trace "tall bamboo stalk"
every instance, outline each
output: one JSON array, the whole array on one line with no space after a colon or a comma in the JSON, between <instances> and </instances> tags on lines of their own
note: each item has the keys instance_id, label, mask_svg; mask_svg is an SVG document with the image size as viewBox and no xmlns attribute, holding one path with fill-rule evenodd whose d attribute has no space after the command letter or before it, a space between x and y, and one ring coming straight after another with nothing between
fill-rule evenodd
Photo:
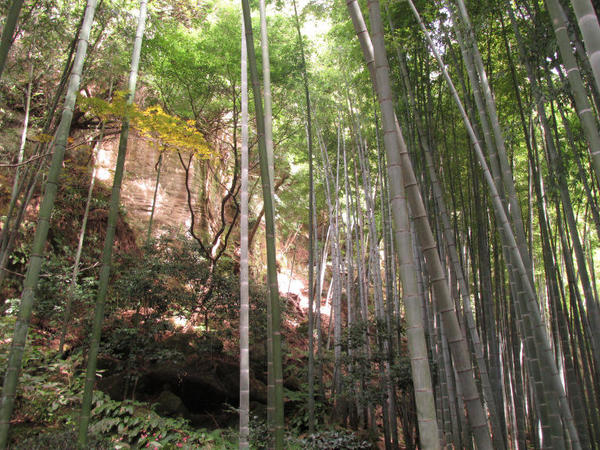
<instances>
[{"instance_id":1,"label":"tall bamboo stalk","mask_svg":"<svg viewBox=\"0 0 600 450\"><path fill-rule=\"evenodd\" d=\"M495 183L490 172L484 155L472 125L445 66L421 18L412 1L408 0L413 13L417 19L442 72L463 119L490 192L490 196L498 224L501 229L506 248L509 253L515 271L521 284L520 288L528 301L521 305L521 311L516 314L524 314L537 348L531 346L530 351L540 351L539 357L548 370L544 370L542 375L547 380L546 387L553 390L554 394L552 400L557 401L564 419L565 425L568 429L573 444L578 443L577 434L564 389L558 374L547 335L536 300L537 296L531 284L530 278L506 214Z\"/></svg>"},{"instance_id":2,"label":"tall bamboo stalk","mask_svg":"<svg viewBox=\"0 0 600 450\"><path fill-rule=\"evenodd\" d=\"M483 347L477 330L471 305L470 292L458 254L455 237L450 222L448 212L443 195L443 190L433 163L432 151L429 147L424 125L417 112L414 94L410 81L404 55L399 54L400 67L410 107L415 111L415 122L420 143L422 147L431 184L436 204L443 227L443 234L448 251L449 257L458 282L469 333L481 379L482 389L484 398L488 405L493 432L494 448L506 448L503 437L504 433L500 425L499 416L500 412L497 407L489 377L483 351Z\"/></svg>"},{"instance_id":3,"label":"tall bamboo stalk","mask_svg":"<svg viewBox=\"0 0 600 450\"><path fill-rule=\"evenodd\" d=\"M378 323L382 325L389 323L389 319L386 315L383 298L383 281L381 275L381 264L379 250L379 243L375 218L375 202L372 195L373 190L364 152L364 146L357 142L358 161L362 172L362 178L368 225L370 275L373 280L373 287L375 303L375 315ZM389 333L381 333L378 326L376 330L379 349L384 359L382 363L383 367L379 374L383 390L384 390L382 407L384 419L384 428L389 436L386 440L386 447L397 448L397 427L392 417L396 417L390 406L391 400L390 389L391 385L390 362L388 358L390 352Z\"/></svg>"},{"instance_id":4,"label":"tall bamboo stalk","mask_svg":"<svg viewBox=\"0 0 600 450\"><path fill-rule=\"evenodd\" d=\"M404 187L404 176L398 150L400 146L392 100L387 59L384 42L379 3L375 1L368 3L373 33L373 45L371 45L358 3L354 0L347 0L347 6L362 48L380 104L387 160L388 180L391 192L392 215L395 225L395 240L399 262L408 327L409 347L418 414L421 443L426 448L439 448L437 424L427 353L417 287L417 282L409 224L408 209Z\"/></svg>"},{"instance_id":5,"label":"tall bamboo stalk","mask_svg":"<svg viewBox=\"0 0 600 450\"><path fill-rule=\"evenodd\" d=\"M244 23L242 19L241 56L241 189L240 242L240 400L239 449L249 449L249 283L248 250L248 128L248 91L247 68L247 53Z\"/></svg>"},{"instance_id":6,"label":"tall bamboo stalk","mask_svg":"<svg viewBox=\"0 0 600 450\"><path fill-rule=\"evenodd\" d=\"M96 175L96 154L102 145L105 131L105 122L102 122L100 133L98 137L93 152L92 150L91 161L92 169L84 213L82 219L77 248L71 278L71 282L68 289L62 328L59 343L59 355L63 355L67 331L70 320L73 301L74 301L80 268L80 262L87 225L91 203L92 201ZM109 98L112 96L113 82L111 78L109 90Z\"/></svg>"},{"instance_id":7,"label":"tall bamboo stalk","mask_svg":"<svg viewBox=\"0 0 600 450\"><path fill-rule=\"evenodd\" d=\"M104 125L103 123L101 134L92 154L91 161L92 169L84 213L81 224L79 235L78 244L76 252L70 284L68 288L62 327L59 342L59 355L63 355L67 331L71 316L72 306L76 293L80 264L90 207L93 195L93 191L95 183L96 173L95 160L96 150L101 146L104 132Z\"/></svg>"},{"instance_id":8,"label":"tall bamboo stalk","mask_svg":"<svg viewBox=\"0 0 600 450\"><path fill-rule=\"evenodd\" d=\"M0 448L6 448L7 444L10 419L14 404L19 372L21 367L25 344L34 301L35 291L38 283L51 216L58 187L58 183L63 161L77 93L81 78L81 73L87 49L89 36L96 8L96 0L89 0L84 13L84 18L77 46L77 50L68 89L63 108L63 113L54 143L53 156L43 199L41 205L29 263L21 298L21 305L13 336L2 392L0 411Z\"/></svg>"},{"instance_id":9,"label":"tall bamboo stalk","mask_svg":"<svg viewBox=\"0 0 600 450\"><path fill-rule=\"evenodd\" d=\"M274 212L271 184L268 167L268 158L265 137L265 125L256 60L254 49L254 41L252 31L251 14L248 0L242 0L242 4L246 36L246 42L254 99L256 119L259 141L261 179L263 194L265 217L267 257L267 273L272 320L270 321L272 328L273 365L272 369L275 387L274 398L275 409L274 414L274 425L275 445L277 449L283 449L284 425L283 396L283 378L281 344L279 291L278 290L276 260Z\"/></svg>"},{"instance_id":10,"label":"tall bamboo stalk","mask_svg":"<svg viewBox=\"0 0 600 450\"><path fill-rule=\"evenodd\" d=\"M600 25L593 5L590 0L570 0L573 7L583 39L597 89L600 93Z\"/></svg>"},{"instance_id":11,"label":"tall bamboo stalk","mask_svg":"<svg viewBox=\"0 0 600 450\"><path fill-rule=\"evenodd\" d=\"M415 227L425 255L425 261L432 277L432 284L446 330L451 351L463 389L470 422L478 445L482 448L491 448L491 441L487 423L475 382L469 351L461 332L453 301L450 294L435 242L417 183L403 138L396 120L395 122L396 148L399 149L399 160L396 151L387 150L389 168L396 166L402 169L399 175L404 178L408 198L416 225ZM386 59L379 63L373 60L373 53L364 24L354 18L359 15L353 12L353 18L356 32L359 37L365 58L372 74L376 74L373 62L379 71L387 69ZM391 105L391 92L386 95L379 96ZM381 52L385 50L383 46L382 31L379 36ZM390 183L399 176L389 176ZM395 197L395 189L391 189L392 193L392 202ZM384 127L384 135L393 134L390 130L386 132ZM375 88L379 89L378 84L380 79L378 76ZM355 2L347 1L349 7ZM372 75L372 81L376 77Z\"/></svg>"},{"instance_id":12,"label":"tall bamboo stalk","mask_svg":"<svg viewBox=\"0 0 600 450\"><path fill-rule=\"evenodd\" d=\"M108 289L112 260L112 254L115 234L120 205L120 195L127 149L130 124L129 111L123 119L111 196L105 240L101 258L102 265L98 285L92 331L90 341L90 348L88 353L85 383L79 422L78 441L78 447L83 450L88 447L88 427L90 419L93 390L96 379L97 358L99 350L106 298ZM134 99L147 13L147 0L140 0L138 22L133 46L131 66L129 75L127 105L132 106Z\"/></svg>"},{"instance_id":13,"label":"tall bamboo stalk","mask_svg":"<svg viewBox=\"0 0 600 450\"><path fill-rule=\"evenodd\" d=\"M31 178L33 169L28 167L25 173L25 179L22 179L22 171L21 163L23 162L28 132L32 90L34 65L31 59L31 52L29 52L30 66L25 102L25 115L21 135L21 139L16 161L17 165L14 178L8 207L2 230L0 234L0 285L1 287L7 275L6 268L10 254L12 253L13 247L8 245L12 236L14 241L20 225L20 220L10 224L17 206L18 198L22 190L26 194L28 190L28 185L25 181L28 173ZM21 209L25 208L28 202L21 204Z\"/></svg>"},{"instance_id":14,"label":"tall bamboo stalk","mask_svg":"<svg viewBox=\"0 0 600 450\"><path fill-rule=\"evenodd\" d=\"M586 137L589 144L589 150L596 179L600 181L600 134L598 131L597 124L580 72L577 62L572 50L567 28L566 18L558 0L546 0L546 5L551 17L554 31L556 36L561 58L565 66L567 76L575 102L577 111Z\"/></svg>"},{"instance_id":15,"label":"tall bamboo stalk","mask_svg":"<svg viewBox=\"0 0 600 450\"><path fill-rule=\"evenodd\" d=\"M5 66L8 53L13 41L13 36L22 6L24 1L22 0L13 0L10 5L6 19L4 24L0 41L0 76L1 78Z\"/></svg>"},{"instance_id":16,"label":"tall bamboo stalk","mask_svg":"<svg viewBox=\"0 0 600 450\"><path fill-rule=\"evenodd\" d=\"M11 223L12 218L14 211L9 207L4 226L0 235L0 286L2 285L7 273L5 269L8 262L8 258L11 253L16 241L18 230L26 209L32 197L33 192L40 178L40 174L46 163L46 159L40 157L39 161L35 168L30 168L28 176L24 177L17 190L17 197L21 195L22 199L16 219ZM41 133L44 134L56 134L55 114L60 100L61 99L73 68L74 61L73 56L78 46L79 38L84 21L85 15L82 15L78 25L76 33L70 43L68 52L59 84L55 92L50 107L45 112L45 118ZM54 145L54 141L48 144L38 144L33 154L40 156L46 151Z\"/></svg>"},{"instance_id":17,"label":"tall bamboo stalk","mask_svg":"<svg viewBox=\"0 0 600 450\"><path fill-rule=\"evenodd\" d=\"M335 204L333 200L334 193L338 193L338 178L333 176L332 170L324 140L317 124L316 131L321 152L324 169L324 180L325 194L329 215L329 221L331 229L330 243L331 249L331 254L332 276L329 289L332 295L332 301L331 306L333 315L330 315L330 320L329 324L334 326L334 367L333 386L334 408L332 416L339 419L338 415L342 390L341 355L341 283L340 266L339 243L338 220L338 196L335 197ZM338 143L339 141L339 127L338 129ZM339 167L339 154L337 159Z\"/></svg>"},{"instance_id":18,"label":"tall bamboo stalk","mask_svg":"<svg viewBox=\"0 0 600 450\"><path fill-rule=\"evenodd\" d=\"M274 202L274 175L273 152L272 111L272 100L270 78L270 63L265 0L259 0L260 24L260 36L262 63L263 89L265 140L268 162L268 170L271 195ZM268 399L267 404L267 422L271 427L274 423L274 412L275 408L274 399L274 392L275 388L273 375L272 334L271 330L272 314L270 302L267 306L267 394Z\"/></svg>"},{"instance_id":19,"label":"tall bamboo stalk","mask_svg":"<svg viewBox=\"0 0 600 450\"><path fill-rule=\"evenodd\" d=\"M314 235L315 231L313 225L314 193L313 156L312 127L311 106L308 73L304 49L304 44L295 0L293 0L295 23L301 55L302 71L305 99L306 125L306 129L309 170L309 203L308 226L309 239L308 258L308 274L309 290L308 327L309 338L308 359L308 407L309 419L308 417L309 432L313 433L315 429L315 410L314 387L314 255Z\"/></svg>"},{"instance_id":20,"label":"tall bamboo stalk","mask_svg":"<svg viewBox=\"0 0 600 450\"><path fill-rule=\"evenodd\" d=\"M26 91L25 104L25 116L23 120L23 126L21 134L21 139L16 162L18 165L16 169L11 194L7 216L4 224L3 231L8 231L11 213L14 209L16 205L20 184L20 179L22 168L20 165L23 162L28 133L31 101L34 65L31 59L31 51L29 55L30 63L30 67Z\"/></svg>"}]
</instances>

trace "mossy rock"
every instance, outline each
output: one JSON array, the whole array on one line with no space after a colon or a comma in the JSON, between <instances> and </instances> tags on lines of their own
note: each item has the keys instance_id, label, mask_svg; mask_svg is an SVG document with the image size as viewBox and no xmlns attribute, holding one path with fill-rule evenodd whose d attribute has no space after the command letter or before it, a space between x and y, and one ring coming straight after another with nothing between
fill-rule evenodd
<instances>
[{"instance_id":1,"label":"mossy rock","mask_svg":"<svg viewBox=\"0 0 600 450\"><path fill-rule=\"evenodd\" d=\"M160 394L157 400L157 412L164 415L177 416L188 416L188 410L184 404L180 397L168 390L163 390Z\"/></svg>"}]
</instances>

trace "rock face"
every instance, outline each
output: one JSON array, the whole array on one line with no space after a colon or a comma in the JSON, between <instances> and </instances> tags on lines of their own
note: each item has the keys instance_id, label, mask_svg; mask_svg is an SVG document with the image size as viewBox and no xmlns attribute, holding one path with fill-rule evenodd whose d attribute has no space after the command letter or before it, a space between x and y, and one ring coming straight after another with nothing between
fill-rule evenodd
<instances>
[{"instance_id":1,"label":"rock face","mask_svg":"<svg viewBox=\"0 0 600 450\"><path fill-rule=\"evenodd\" d=\"M184 357L177 361L149 361L142 366L124 370L123 362L108 358L102 358L98 366L106 371L98 383L98 387L112 398L120 400L125 396L155 404L156 411L162 415L189 419L195 426L210 428L227 426L238 421L237 413L232 409L239 405L239 364L237 360L218 351L208 351L206 347L208 338L187 333L177 333L162 341L163 348L180 353ZM267 404L267 389L265 384L254 376L250 376L251 398L258 410L264 409L259 406ZM212 336L211 347L222 349L222 343Z\"/></svg>"},{"instance_id":2,"label":"rock face","mask_svg":"<svg viewBox=\"0 0 600 450\"><path fill-rule=\"evenodd\" d=\"M232 180L234 163L233 154L226 149L218 148L218 157L203 159L196 156L190 160L190 152L184 152L181 156L185 165L190 166L188 184L190 192L192 207L195 213L195 231L203 236L212 239L221 226L221 214L222 200L226 196ZM152 206L157 174L157 164L161 150L153 143L132 133L129 138L121 196L121 202L127 213L127 221L137 230L140 237L145 238ZM163 153L160 178L153 221L153 235L156 237L166 232L188 232L191 221L186 184L186 174L176 150L167 148ZM96 163L96 178L110 189L118 150L118 136L105 141L97 154ZM237 210L231 198L225 205L223 216L228 224L236 217Z\"/></svg>"},{"instance_id":3,"label":"rock face","mask_svg":"<svg viewBox=\"0 0 600 450\"><path fill-rule=\"evenodd\" d=\"M139 137L133 136L129 138L121 197L121 202L125 207L130 221L140 230L145 229L149 220L153 198L157 173L155 169L159 156L159 149L154 145ZM153 229L159 229L169 227L182 227L186 229L190 219L187 203L187 193L185 187L185 173L175 152L166 152L163 157L160 180L156 204ZM110 187L112 182L117 153L118 137L111 140L106 140L99 152L96 161L96 178ZM197 178L199 177L198 163L192 162L190 186L192 192L198 192ZM187 164L187 158L184 154L184 160Z\"/></svg>"}]
</instances>

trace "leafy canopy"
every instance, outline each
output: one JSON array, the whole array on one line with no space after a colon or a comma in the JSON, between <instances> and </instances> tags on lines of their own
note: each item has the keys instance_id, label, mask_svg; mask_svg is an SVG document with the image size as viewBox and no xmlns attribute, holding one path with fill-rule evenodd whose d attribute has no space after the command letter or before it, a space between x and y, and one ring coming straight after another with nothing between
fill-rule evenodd
<instances>
[{"instance_id":1,"label":"leafy canopy","mask_svg":"<svg viewBox=\"0 0 600 450\"><path fill-rule=\"evenodd\" d=\"M166 148L193 152L203 158L209 158L213 153L203 136L194 126L194 121L186 121L176 116L168 114L159 104L142 110L137 104L127 104L127 93L118 90L111 103L97 97L79 97L78 102L79 107L85 112L96 116L101 120L121 120L125 117L129 118L130 124L143 135L157 140Z\"/></svg>"}]
</instances>

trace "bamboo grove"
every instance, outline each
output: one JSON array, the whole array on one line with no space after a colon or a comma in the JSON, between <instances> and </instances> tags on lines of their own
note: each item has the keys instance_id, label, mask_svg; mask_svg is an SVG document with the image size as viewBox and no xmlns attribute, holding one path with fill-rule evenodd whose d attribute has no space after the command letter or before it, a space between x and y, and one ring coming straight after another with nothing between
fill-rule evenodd
<instances>
[{"instance_id":1,"label":"bamboo grove","mask_svg":"<svg viewBox=\"0 0 600 450\"><path fill-rule=\"evenodd\" d=\"M209 247L194 231L193 211L190 230L214 272L239 215L240 351L239 448L250 448L249 282L252 253L249 218L264 219L265 278L267 287L267 423L273 448L286 448L286 433L294 417L284 417L286 353L278 275L282 243L301 233L306 257L299 270L307 283L308 305L302 407L293 413L309 433L332 423L382 438L385 448L507 448L600 449L600 307L596 275L600 254L600 31L598 2L590 0L486 0L285 2L259 3L257 15L244 0L235 6L236 34L221 37L238 43L231 58L242 65L233 82L233 131L234 165L226 200L232 197L239 209ZM130 126L162 145L146 241L150 242L163 153L194 147L187 167L181 155L190 207L188 179L192 157L210 158L212 149L192 121L167 115L168 108L143 109L133 105L146 26L146 0L137 5L137 29L127 45L131 56L126 95L120 97L119 112L106 113L112 103L77 101L97 1L88 0L41 135L25 166L23 148L14 155L16 162L10 203L1 233L0 284L34 188L44 180L44 192L4 379L0 415L0 447L6 449L21 365L74 109L105 110L101 119L120 122L120 139L91 334L77 445L86 448L107 291L111 277L112 252ZM0 45L0 77L5 69L23 1L13 0L7 10ZM261 183L261 215L250 208L252 177ZM67 304L60 346L61 355L71 306ZM293 54L280 55L282 40L289 40ZM319 33L311 21L328 26ZM275 26L286 28L284 33L272 33ZM72 274L76 285L79 258Z\"/></svg>"}]
</instances>

